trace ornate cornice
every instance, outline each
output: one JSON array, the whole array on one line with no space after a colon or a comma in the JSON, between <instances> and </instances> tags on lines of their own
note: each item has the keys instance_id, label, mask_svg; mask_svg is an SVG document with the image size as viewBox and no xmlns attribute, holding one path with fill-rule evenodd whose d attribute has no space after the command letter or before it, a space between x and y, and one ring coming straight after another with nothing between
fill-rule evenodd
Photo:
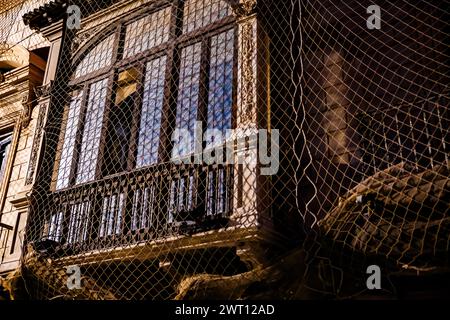
<instances>
[{"instance_id":1,"label":"ornate cornice","mask_svg":"<svg viewBox=\"0 0 450 320\"><path fill-rule=\"evenodd\" d=\"M23 15L23 20L25 24L34 30L38 30L60 20L64 17L68 5L66 0L55 0L49 2L38 8L34 9L34 10Z\"/></svg>"},{"instance_id":2,"label":"ornate cornice","mask_svg":"<svg viewBox=\"0 0 450 320\"><path fill-rule=\"evenodd\" d=\"M83 16L86 17L97 11L99 11L112 5L121 0L104 0L100 1L94 0L53 0L27 13L22 17L25 24L32 29L37 31L63 19L67 13L67 9L69 5L78 5L81 7Z\"/></svg>"},{"instance_id":3,"label":"ornate cornice","mask_svg":"<svg viewBox=\"0 0 450 320\"><path fill-rule=\"evenodd\" d=\"M35 94L37 98L43 98L49 96L50 94L53 82L54 81L50 81L50 82L44 85L36 87L34 89Z\"/></svg>"}]
</instances>

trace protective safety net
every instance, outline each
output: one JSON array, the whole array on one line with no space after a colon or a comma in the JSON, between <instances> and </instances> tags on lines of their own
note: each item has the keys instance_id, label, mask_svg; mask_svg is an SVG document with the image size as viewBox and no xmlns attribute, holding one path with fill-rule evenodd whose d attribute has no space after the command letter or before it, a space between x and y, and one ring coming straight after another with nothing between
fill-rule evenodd
<instances>
[{"instance_id":1,"label":"protective safety net","mask_svg":"<svg viewBox=\"0 0 450 320\"><path fill-rule=\"evenodd\" d=\"M366 294L366 268L377 264L383 272L383 295L397 294L404 288L402 278L448 273L450 236L449 213L449 20L449 1L377 1L378 12L371 1L261 0L57 1L22 1L14 7L2 6L2 14L16 17L0 21L2 34L15 19L24 19L29 35L50 34L48 25L62 23L63 30L58 61L49 59L56 69L53 81L38 89L37 107L43 119L36 132L40 158L28 183L33 185L24 240L20 277L27 295L37 299L111 299L274 298L355 297Z\"/></svg>"}]
</instances>

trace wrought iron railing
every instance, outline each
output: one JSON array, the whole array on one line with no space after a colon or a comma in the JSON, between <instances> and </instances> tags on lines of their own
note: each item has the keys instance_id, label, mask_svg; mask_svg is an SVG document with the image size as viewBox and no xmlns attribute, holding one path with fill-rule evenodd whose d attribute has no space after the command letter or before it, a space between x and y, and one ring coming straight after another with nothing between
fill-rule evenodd
<instances>
[{"instance_id":1,"label":"wrought iron railing","mask_svg":"<svg viewBox=\"0 0 450 320\"><path fill-rule=\"evenodd\" d=\"M53 193L50 197L52 211L44 228L42 239L48 240L60 247L72 249L64 251L74 253L120 246L182 234L190 234L226 226L232 205L233 167L228 165L172 165L162 164L132 172L121 174Z\"/></svg>"}]
</instances>

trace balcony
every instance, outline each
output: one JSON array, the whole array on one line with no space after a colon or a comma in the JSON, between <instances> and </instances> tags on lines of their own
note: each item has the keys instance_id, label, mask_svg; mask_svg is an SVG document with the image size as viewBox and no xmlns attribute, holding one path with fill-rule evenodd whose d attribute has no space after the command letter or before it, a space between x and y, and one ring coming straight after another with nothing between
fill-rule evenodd
<instances>
[{"instance_id":1,"label":"balcony","mask_svg":"<svg viewBox=\"0 0 450 320\"><path fill-rule=\"evenodd\" d=\"M207 234L215 235L212 231L227 227L232 209L233 191L233 166L221 165L186 165L162 164L140 170L122 174L56 192L50 195L50 212L40 240L50 241L60 256L74 256L91 252L123 251L118 255L123 256L124 248L133 249L143 245L163 243L191 237L201 234L203 240Z\"/></svg>"}]
</instances>

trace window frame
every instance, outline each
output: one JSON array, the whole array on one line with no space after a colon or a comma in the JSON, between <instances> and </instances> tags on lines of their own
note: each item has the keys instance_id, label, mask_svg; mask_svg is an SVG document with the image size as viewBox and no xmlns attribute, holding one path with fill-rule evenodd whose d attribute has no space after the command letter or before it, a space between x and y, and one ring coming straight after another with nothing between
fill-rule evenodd
<instances>
[{"instance_id":1,"label":"window frame","mask_svg":"<svg viewBox=\"0 0 450 320\"><path fill-rule=\"evenodd\" d=\"M59 165L64 143L64 137L69 109L66 105L64 112L57 153L52 177L51 190L55 192L71 189L86 184L120 175L124 172L107 175L103 175L103 169L105 157L105 144L110 116L110 112L114 105L114 100L117 87L117 78L120 72L132 68L138 68L140 76L137 89L138 98L135 104L132 116L132 126L127 161L127 171L138 171L150 166L136 167L136 155L140 125L146 68L147 63L162 56L166 56L166 63L164 73L163 100L162 104L158 154L158 164L172 160L172 153L173 145L170 132L174 131L178 94L181 50L189 45L201 42L199 93L197 111L197 121L201 121L205 131L207 123L210 57L212 37L226 31L233 29L234 36L232 102L231 113L231 127L236 128L237 101L238 47L238 27L236 17L232 14L207 25L183 34L184 1L160 1L152 6L137 11L136 13L120 19L107 29L105 33L94 37L74 56L71 73L73 77L79 64L99 42L114 34L114 43L111 61L110 65L69 81L70 93L81 90L82 94L78 125L76 134L74 155L70 167L69 182L67 186L57 189ZM90 85L103 79L107 79L106 95L96 167L94 180L76 184L77 169L89 94ZM126 27L130 24L167 7L171 8L171 14L168 41L129 57L123 59Z\"/></svg>"},{"instance_id":2,"label":"window frame","mask_svg":"<svg viewBox=\"0 0 450 320\"><path fill-rule=\"evenodd\" d=\"M8 161L9 159L10 151L12 144L13 136L13 132L8 132L4 133L0 133L0 150L5 145L6 145L5 150L5 157L1 159L0 166L0 184L2 181L6 174Z\"/></svg>"},{"instance_id":3,"label":"window frame","mask_svg":"<svg viewBox=\"0 0 450 320\"><path fill-rule=\"evenodd\" d=\"M10 145L6 159L4 172L2 177L0 177L0 219L4 208L5 203L7 194L8 186L10 182L12 171L14 165L14 161L18 145L21 128L21 123L20 119L19 119L9 124L4 125L0 129L0 136L5 135L11 135L11 140Z\"/></svg>"}]
</instances>

